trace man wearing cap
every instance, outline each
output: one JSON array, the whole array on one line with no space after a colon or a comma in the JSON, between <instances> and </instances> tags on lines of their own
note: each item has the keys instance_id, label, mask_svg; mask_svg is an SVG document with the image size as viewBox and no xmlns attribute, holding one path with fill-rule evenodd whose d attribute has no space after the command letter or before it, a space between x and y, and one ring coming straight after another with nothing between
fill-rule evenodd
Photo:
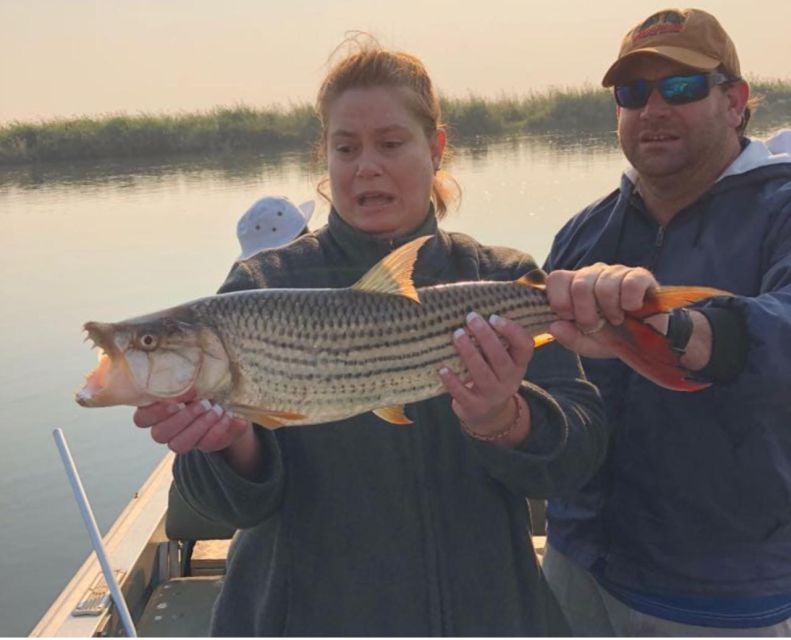
<instances>
[{"instance_id":1,"label":"man wearing cap","mask_svg":"<svg viewBox=\"0 0 791 640\"><path fill-rule=\"evenodd\" d=\"M582 354L587 375L601 389L611 426L610 450L602 470L579 492L549 502L549 535L544 570L577 635L722 636L791 636L791 249L791 154L783 151L780 135L770 144L743 137L749 114L749 86L742 78L735 46L716 19L704 11L688 9L659 11L627 33L618 58L605 75L603 85L615 87L619 142L630 165L617 189L572 218L556 236L547 264L549 300L561 319L551 329L560 342ZM658 315L650 322L667 337L693 379L711 385L693 394L666 390L635 374L594 341L604 318L619 325L624 311L640 308L645 294L659 283L663 285L702 285L733 292L694 306L691 310Z\"/></svg>"}]
</instances>

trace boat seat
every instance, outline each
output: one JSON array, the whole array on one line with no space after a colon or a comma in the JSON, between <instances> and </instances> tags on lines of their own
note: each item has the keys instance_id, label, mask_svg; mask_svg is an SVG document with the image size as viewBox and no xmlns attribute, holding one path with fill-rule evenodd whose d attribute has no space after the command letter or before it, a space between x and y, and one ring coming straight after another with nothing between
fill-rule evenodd
<instances>
[{"instance_id":1,"label":"boat seat","mask_svg":"<svg viewBox=\"0 0 791 640\"><path fill-rule=\"evenodd\" d=\"M209 633L209 626L212 609L222 584L222 576L203 576L205 577L173 578L158 586L153 592L135 626L139 637L207 637Z\"/></svg>"},{"instance_id":2,"label":"boat seat","mask_svg":"<svg viewBox=\"0 0 791 640\"><path fill-rule=\"evenodd\" d=\"M200 514L185 501L175 484L171 483L168 498L168 507L165 525L166 535L171 540L178 541L181 546L180 562L181 566L181 576L188 577L193 575L193 552L198 541L217 540L226 540L233 537L235 529L227 525L210 519Z\"/></svg>"},{"instance_id":3,"label":"boat seat","mask_svg":"<svg viewBox=\"0 0 791 640\"><path fill-rule=\"evenodd\" d=\"M168 507L165 523L165 532L168 539L179 543L180 576L168 579L154 589L136 625L138 635L142 637L208 637L211 612L224 578L225 562L230 539L234 535L235 529L201 515L185 501L175 484L171 482L168 495Z\"/></svg>"}]
</instances>

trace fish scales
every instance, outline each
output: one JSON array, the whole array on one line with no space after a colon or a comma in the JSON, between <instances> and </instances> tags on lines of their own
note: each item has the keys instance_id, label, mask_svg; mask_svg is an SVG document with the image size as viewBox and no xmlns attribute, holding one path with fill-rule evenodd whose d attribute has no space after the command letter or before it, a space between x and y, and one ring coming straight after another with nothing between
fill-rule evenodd
<instances>
[{"instance_id":1,"label":"fish scales","mask_svg":"<svg viewBox=\"0 0 791 640\"><path fill-rule=\"evenodd\" d=\"M534 335L544 332L555 316L548 308L544 292L513 282L475 282L419 288L420 305L404 297L351 290L257 290L204 299L194 306L199 316L219 333L234 365L234 380L227 397L215 398L223 403L265 407L277 411L299 412L308 418L303 422L338 419L377 408L418 401L444 392L436 370L444 363L461 375L465 374L452 342L452 332L463 325L465 316L473 309L486 318L493 313L515 320Z\"/></svg>"}]
</instances>

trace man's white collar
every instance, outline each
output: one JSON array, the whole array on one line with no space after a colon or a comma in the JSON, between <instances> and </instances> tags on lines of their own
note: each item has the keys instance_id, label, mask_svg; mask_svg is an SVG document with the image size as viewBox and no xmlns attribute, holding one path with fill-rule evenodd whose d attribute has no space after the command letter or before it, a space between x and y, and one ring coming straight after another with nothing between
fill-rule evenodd
<instances>
[{"instance_id":1,"label":"man's white collar","mask_svg":"<svg viewBox=\"0 0 791 640\"><path fill-rule=\"evenodd\" d=\"M718 181L729 176L741 174L763 166L784 163L791 163L791 129L782 129L766 140L752 139L750 143L729 167L719 176Z\"/></svg>"}]
</instances>

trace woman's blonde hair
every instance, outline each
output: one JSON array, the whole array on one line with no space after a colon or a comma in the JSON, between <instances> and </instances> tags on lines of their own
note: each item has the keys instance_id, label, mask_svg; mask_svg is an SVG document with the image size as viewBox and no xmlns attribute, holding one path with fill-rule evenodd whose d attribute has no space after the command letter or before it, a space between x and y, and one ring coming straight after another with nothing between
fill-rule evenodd
<instances>
[{"instance_id":1,"label":"woman's blonde hair","mask_svg":"<svg viewBox=\"0 0 791 640\"><path fill-rule=\"evenodd\" d=\"M408 53L384 50L373 37L367 34L354 34L343 41L330 57L334 56L342 49L350 48L355 49L331 66L319 90L316 103L316 109L321 125L321 135L318 152L322 158L326 152L328 119L331 106L340 95L350 89L377 87L391 87L408 89L408 108L421 125L427 140L432 141L437 131L444 131L439 98L426 69L420 59ZM445 171L438 170L433 177L431 198L434 204L437 217L442 219L451 203L460 199L461 190L456 180ZM326 179L319 184L318 192L329 200L323 190Z\"/></svg>"}]
</instances>

